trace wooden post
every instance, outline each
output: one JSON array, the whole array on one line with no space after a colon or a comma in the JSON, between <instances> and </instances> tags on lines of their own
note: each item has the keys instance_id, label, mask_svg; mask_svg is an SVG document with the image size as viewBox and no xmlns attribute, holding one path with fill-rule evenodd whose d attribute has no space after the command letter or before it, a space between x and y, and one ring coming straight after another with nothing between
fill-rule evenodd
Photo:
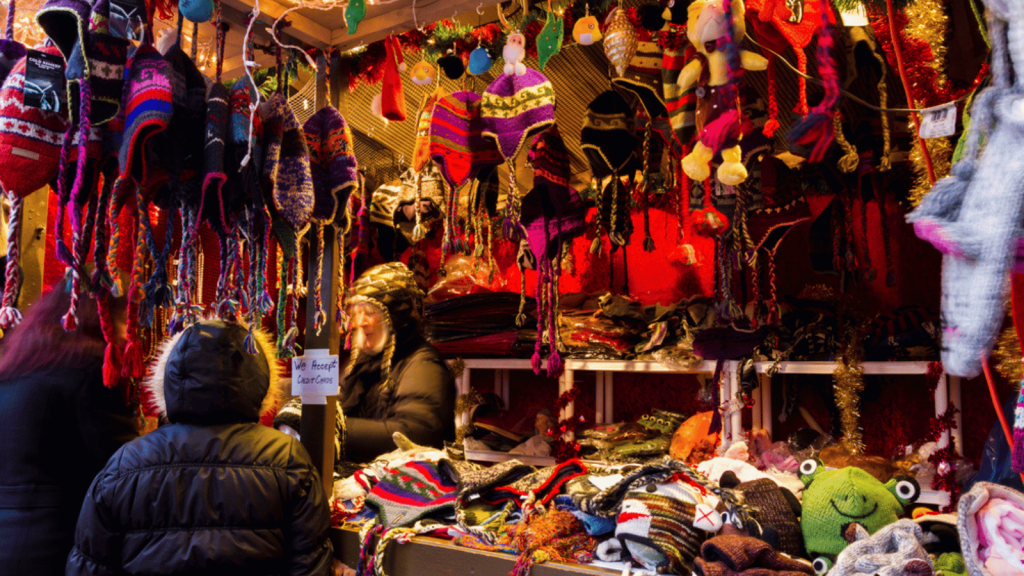
<instances>
[{"instance_id":1,"label":"wooden post","mask_svg":"<svg viewBox=\"0 0 1024 576\"><path fill-rule=\"evenodd\" d=\"M317 285L318 247L318 224L314 223L307 237L310 247L307 274L306 326L303 353L313 350L326 350L331 354L338 354L340 340L335 322L335 286L338 260L335 248L335 230L333 225L324 226L323 266L320 286ZM337 416L337 396L327 396L325 404L313 404L303 399L300 436L321 476L328 498L333 492L333 476L335 456L335 423ZM317 58L316 92L318 107L327 106L326 89L326 59L321 52ZM319 289L327 318L319 332L313 328L318 309L314 295Z\"/></svg>"},{"instance_id":2,"label":"wooden post","mask_svg":"<svg viewBox=\"0 0 1024 576\"><path fill-rule=\"evenodd\" d=\"M20 238L21 289L17 304L20 310L25 313L42 293L43 285L45 254L45 244L47 235L48 201L50 197L49 188L42 188L24 198Z\"/></svg>"}]
</instances>

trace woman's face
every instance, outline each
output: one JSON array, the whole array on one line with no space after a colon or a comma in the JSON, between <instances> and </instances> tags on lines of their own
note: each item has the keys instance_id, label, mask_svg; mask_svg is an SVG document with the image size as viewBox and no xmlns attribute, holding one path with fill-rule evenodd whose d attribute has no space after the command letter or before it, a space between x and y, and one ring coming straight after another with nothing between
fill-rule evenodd
<instances>
[{"instance_id":1,"label":"woman's face","mask_svg":"<svg viewBox=\"0 0 1024 576\"><path fill-rule=\"evenodd\" d=\"M365 302L353 304L350 311L350 327L352 339L352 349L375 355L381 352L389 336L389 330L384 318L383 312L375 305Z\"/></svg>"}]
</instances>

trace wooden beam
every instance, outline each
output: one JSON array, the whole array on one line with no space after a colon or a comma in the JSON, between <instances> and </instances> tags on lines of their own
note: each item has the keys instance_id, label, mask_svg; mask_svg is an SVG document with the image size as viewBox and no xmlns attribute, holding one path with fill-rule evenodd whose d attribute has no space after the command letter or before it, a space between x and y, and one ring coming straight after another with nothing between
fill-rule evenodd
<instances>
[{"instance_id":1,"label":"wooden beam","mask_svg":"<svg viewBox=\"0 0 1024 576\"><path fill-rule=\"evenodd\" d=\"M345 27L333 30L332 44L343 51L348 50L386 38L391 33L400 34L415 28L412 11L412 1L406 6L392 10L385 14L364 20L360 23L356 34L349 35ZM484 2L480 0L416 0L416 21L421 27L439 20L452 18L453 14L464 23L475 25L479 22L489 22L497 19L496 10L491 0ZM482 9L483 15L477 15L476 10L482 4L488 4Z\"/></svg>"},{"instance_id":2,"label":"wooden beam","mask_svg":"<svg viewBox=\"0 0 1024 576\"><path fill-rule=\"evenodd\" d=\"M332 31L309 18L297 12L292 12L286 17L293 25L283 30L286 35L294 37L311 46L324 49L330 45L332 37ZM289 8L289 7L273 0L260 0L260 21L271 23ZM231 7L242 12L252 12L252 0L224 0L223 5Z\"/></svg>"},{"instance_id":3,"label":"wooden beam","mask_svg":"<svg viewBox=\"0 0 1024 576\"><path fill-rule=\"evenodd\" d=\"M45 254L45 244L47 235L49 188L45 187L24 198L20 243L20 260L22 271L20 294L17 305L24 314L42 293L43 285Z\"/></svg>"}]
</instances>

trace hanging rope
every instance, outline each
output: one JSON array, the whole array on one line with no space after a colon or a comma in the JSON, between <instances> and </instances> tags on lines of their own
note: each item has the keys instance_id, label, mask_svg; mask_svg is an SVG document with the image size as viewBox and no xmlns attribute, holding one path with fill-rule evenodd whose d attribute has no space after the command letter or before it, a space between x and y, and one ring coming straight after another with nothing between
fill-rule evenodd
<instances>
[{"instance_id":1,"label":"hanging rope","mask_svg":"<svg viewBox=\"0 0 1024 576\"><path fill-rule=\"evenodd\" d=\"M8 192L8 198L11 204L10 218L8 224L8 250L5 274L5 286L0 313L0 329L6 330L17 326L22 321L22 314L16 307L17 296L20 285L19 263L20 259L20 237L23 206L23 200L12 192Z\"/></svg>"}]
</instances>

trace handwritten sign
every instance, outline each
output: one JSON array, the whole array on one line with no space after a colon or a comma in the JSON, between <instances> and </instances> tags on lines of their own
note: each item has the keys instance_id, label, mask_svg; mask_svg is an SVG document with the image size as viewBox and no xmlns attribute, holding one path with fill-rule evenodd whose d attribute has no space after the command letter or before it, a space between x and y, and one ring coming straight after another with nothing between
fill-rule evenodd
<instances>
[{"instance_id":1,"label":"handwritten sign","mask_svg":"<svg viewBox=\"0 0 1024 576\"><path fill-rule=\"evenodd\" d=\"M305 356L292 358L292 394L303 396L324 396L337 395L339 391L339 360L337 355L328 355L326 350L309 350Z\"/></svg>"}]
</instances>

